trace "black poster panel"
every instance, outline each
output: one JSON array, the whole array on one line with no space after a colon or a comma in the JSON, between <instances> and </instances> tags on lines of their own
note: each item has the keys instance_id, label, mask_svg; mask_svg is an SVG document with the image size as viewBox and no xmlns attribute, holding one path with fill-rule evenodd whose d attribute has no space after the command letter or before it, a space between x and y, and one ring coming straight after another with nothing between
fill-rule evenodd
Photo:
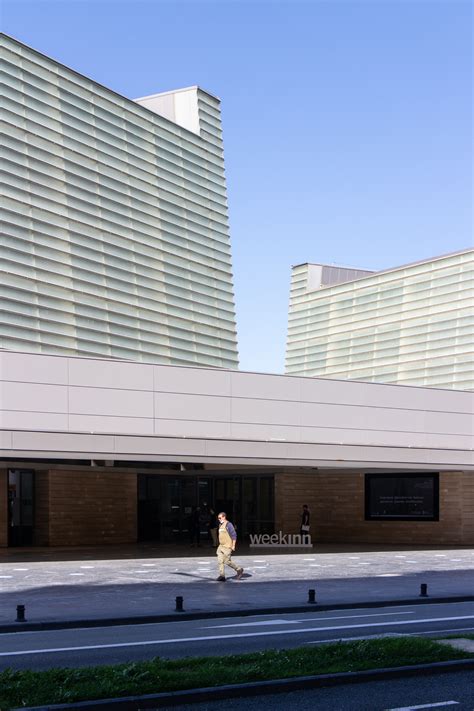
<instances>
[{"instance_id":1,"label":"black poster panel","mask_svg":"<svg viewBox=\"0 0 474 711\"><path fill-rule=\"evenodd\" d=\"M439 474L404 473L400 474L390 473L366 473L365 478L365 520L402 520L435 521L439 520Z\"/></svg>"}]
</instances>

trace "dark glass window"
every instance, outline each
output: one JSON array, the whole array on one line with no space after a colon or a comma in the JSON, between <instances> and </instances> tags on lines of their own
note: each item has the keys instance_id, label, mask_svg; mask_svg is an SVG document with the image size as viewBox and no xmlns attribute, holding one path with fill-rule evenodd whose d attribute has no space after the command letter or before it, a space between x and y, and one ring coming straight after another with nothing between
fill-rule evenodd
<instances>
[{"instance_id":1,"label":"dark glass window","mask_svg":"<svg viewBox=\"0 0 474 711\"><path fill-rule=\"evenodd\" d=\"M30 470L9 470L8 474L9 524L9 545L13 546L32 545L33 541L34 517L34 472Z\"/></svg>"},{"instance_id":2,"label":"dark glass window","mask_svg":"<svg viewBox=\"0 0 474 711\"><path fill-rule=\"evenodd\" d=\"M439 520L439 474L405 473L401 474L387 473L366 473L365 478L365 520L404 520L435 521Z\"/></svg>"}]
</instances>

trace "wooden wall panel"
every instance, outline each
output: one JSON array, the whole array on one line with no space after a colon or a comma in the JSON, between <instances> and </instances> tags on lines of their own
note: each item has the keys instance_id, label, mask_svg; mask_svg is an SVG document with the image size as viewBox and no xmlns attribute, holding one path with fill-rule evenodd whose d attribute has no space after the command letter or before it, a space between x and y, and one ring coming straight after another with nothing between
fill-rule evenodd
<instances>
[{"instance_id":1,"label":"wooden wall panel","mask_svg":"<svg viewBox=\"0 0 474 711\"><path fill-rule=\"evenodd\" d=\"M39 546L45 546L49 545L50 534L49 530L50 510L49 492L50 490L49 484L50 474L48 470L37 470L35 473L35 515L34 538L34 545Z\"/></svg>"},{"instance_id":2,"label":"wooden wall panel","mask_svg":"<svg viewBox=\"0 0 474 711\"><path fill-rule=\"evenodd\" d=\"M312 513L316 510L319 495L316 481L315 472L275 474L275 531L280 531L284 533L298 534L300 530L302 507L306 503Z\"/></svg>"},{"instance_id":3,"label":"wooden wall panel","mask_svg":"<svg viewBox=\"0 0 474 711\"><path fill-rule=\"evenodd\" d=\"M440 472L440 520L436 522L410 521L365 521L364 473L351 470L316 471L312 474L288 473L276 475L275 493L276 529L288 533L296 533L299 525L299 512L303 503L308 503L311 511L311 534L314 542L341 543L373 543L410 545L414 544L431 545L474 545L474 473L464 472Z\"/></svg>"},{"instance_id":4,"label":"wooden wall panel","mask_svg":"<svg viewBox=\"0 0 474 711\"><path fill-rule=\"evenodd\" d=\"M132 543L137 541L137 477L135 473L127 472L85 470L81 471L50 470L49 487L50 515L49 524L49 546L68 545L91 545Z\"/></svg>"}]
</instances>

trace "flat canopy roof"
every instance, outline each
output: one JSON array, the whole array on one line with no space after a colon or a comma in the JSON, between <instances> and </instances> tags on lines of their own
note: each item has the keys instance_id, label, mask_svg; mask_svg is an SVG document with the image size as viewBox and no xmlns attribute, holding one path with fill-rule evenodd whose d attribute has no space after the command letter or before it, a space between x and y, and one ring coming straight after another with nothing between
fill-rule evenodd
<instances>
[{"instance_id":1,"label":"flat canopy roof","mask_svg":"<svg viewBox=\"0 0 474 711\"><path fill-rule=\"evenodd\" d=\"M381 469L450 470L474 470L473 443L473 396L471 392L242 372L222 369L160 365L104 359L44 355L0 350L0 458L42 458L153 461L258 465Z\"/></svg>"}]
</instances>

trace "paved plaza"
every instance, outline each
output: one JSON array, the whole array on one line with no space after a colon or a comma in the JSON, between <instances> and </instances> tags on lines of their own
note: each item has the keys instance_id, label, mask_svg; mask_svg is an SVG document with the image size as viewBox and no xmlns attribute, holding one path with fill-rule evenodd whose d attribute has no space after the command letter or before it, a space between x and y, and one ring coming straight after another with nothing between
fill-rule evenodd
<instances>
[{"instance_id":1,"label":"paved plaza","mask_svg":"<svg viewBox=\"0 0 474 711\"><path fill-rule=\"evenodd\" d=\"M241 547L235 555L235 561L246 569L242 581L233 580L235 573L230 569L226 583L217 582L217 562L213 549L161 548L153 546L124 546L104 549L6 549L0 553L0 625L14 622L16 605L24 603L29 622L89 620L168 614L174 611L176 596L183 595L185 611L195 613L240 611L306 605L310 588L316 589L317 603L329 605L419 599L420 583L427 583L429 596L436 597L474 596L474 550L470 549L381 549L341 546L316 547L302 552L278 553Z\"/></svg>"}]
</instances>

